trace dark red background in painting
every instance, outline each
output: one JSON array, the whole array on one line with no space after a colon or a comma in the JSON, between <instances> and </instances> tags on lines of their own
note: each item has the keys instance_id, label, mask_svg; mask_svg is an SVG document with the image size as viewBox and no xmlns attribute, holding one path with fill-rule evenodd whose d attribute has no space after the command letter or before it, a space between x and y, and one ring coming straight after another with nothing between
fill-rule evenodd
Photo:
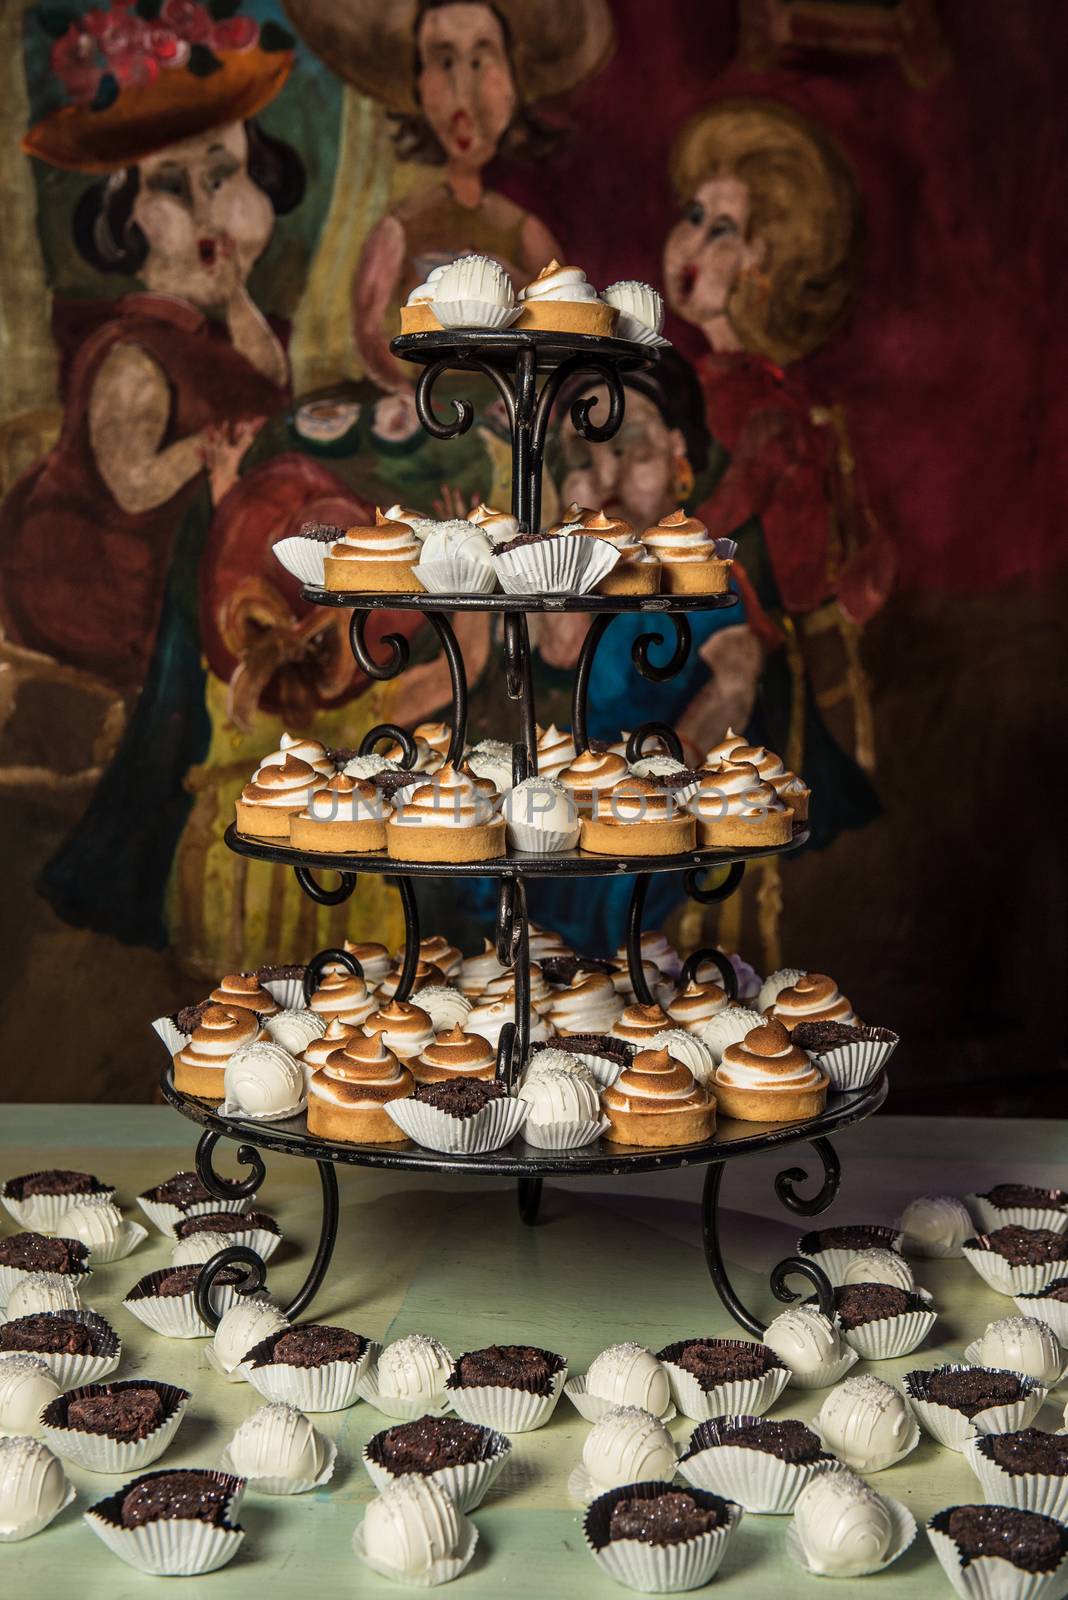
<instances>
[{"instance_id":1,"label":"dark red background in painting","mask_svg":"<svg viewBox=\"0 0 1068 1600\"><path fill-rule=\"evenodd\" d=\"M843 403L877 513L901 550L900 586L938 592L986 589L1017 576L1047 571L1068 552L1063 516L1068 486L1068 401L1065 396L1065 276L1068 253L1068 116L1065 111L1068 7L1063 0L941 0L939 12L955 68L929 90L911 88L893 59L821 58L808 69L747 73L734 64L734 0L613 0L620 46L607 70L572 99L573 132L565 146L537 168L504 167L493 180L552 224L560 240L599 285L629 275L659 282L661 243L677 212L666 169L673 136L689 114L713 100L734 95L768 95L810 115L836 136L854 164L865 198L868 239L862 289L848 325L805 365L815 395ZM676 323L667 330L690 356L700 353L703 341Z\"/></svg>"}]
</instances>

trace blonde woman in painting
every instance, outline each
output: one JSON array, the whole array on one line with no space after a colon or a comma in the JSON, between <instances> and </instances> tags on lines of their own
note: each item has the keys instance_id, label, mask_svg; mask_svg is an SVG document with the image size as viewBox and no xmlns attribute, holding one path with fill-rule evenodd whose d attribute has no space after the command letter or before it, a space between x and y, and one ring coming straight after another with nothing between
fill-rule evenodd
<instances>
[{"instance_id":1,"label":"blonde woman in painting","mask_svg":"<svg viewBox=\"0 0 1068 1600\"><path fill-rule=\"evenodd\" d=\"M389 341L397 327L397 309L433 267L470 251L495 256L521 286L562 251L547 224L483 183L484 168L499 154L535 160L555 145L560 133L542 124L530 108L536 101L571 90L600 70L614 49L614 29L604 0L392 0L285 0L287 12L307 43L344 80L387 107L393 120L397 160L441 168L441 180L418 187L373 226L363 247L352 295L356 344L368 373L387 389L409 387L412 374L388 352Z\"/></svg>"}]
</instances>

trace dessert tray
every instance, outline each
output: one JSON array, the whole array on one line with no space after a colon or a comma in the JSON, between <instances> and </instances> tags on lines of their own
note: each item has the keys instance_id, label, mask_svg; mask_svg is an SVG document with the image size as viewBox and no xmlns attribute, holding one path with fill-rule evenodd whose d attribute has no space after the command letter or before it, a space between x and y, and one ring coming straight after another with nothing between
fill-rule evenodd
<instances>
[{"instance_id":1,"label":"dessert tray","mask_svg":"<svg viewBox=\"0 0 1068 1600\"><path fill-rule=\"evenodd\" d=\"M815 1194L797 1192L808 1176L802 1167L788 1167L775 1177L776 1197L795 1215L816 1216L832 1203L840 1183L840 1162L827 1136L874 1113L887 1095L885 1070L857 1092L831 1092L819 1115L783 1124L721 1120L714 1137L698 1144L637 1148L599 1140L572 1151L526 1145L521 1135L491 1155L445 1155L408 1143L341 1143L308 1135L304 1114L271 1123L221 1112L213 1103L177 1090L170 1065L160 1077L165 1100L203 1129L196 1155L197 1174L210 1193L227 1202L255 1194L265 1179L261 1149L315 1161L323 1193L319 1242L304 1283L285 1310L293 1319L313 1301L329 1270L338 1224L337 1163L517 1178L520 1218L529 1225L537 1222L543 1179L552 1176L615 1176L693 1165L706 1166L701 1213L705 1258L716 1292L735 1322L756 1335L766 1326L739 1298L727 1275L719 1240L719 1195L728 1159L809 1143L823 1173ZM673 855L597 855L573 851L537 855L515 850L488 861L436 862L402 860L383 852L329 854L228 830L226 843L239 853L292 867L303 890L320 905L340 905L352 895L363 872L390 875L399 889L405 920L405 949L394 998L403 1002L411 996L419 959L420 927L414 880L426 876L488 876L497 880L496 959L514 974L514 1019L500 1031L495 1074L510 1089L524 1069L530 1045L530 968L525 883L532 876L560 878L625 875L633 880L625 939L630 982L638 1004L653 1002L643 966L641 939L645 899L653 872L679 871L686 894L703 905L721 901L737 890L749 860L799 847L808 834L796 824L790 844L754 849L696 849ZM574 670L571 731L579 753L588 750L587 695L597 647L613 617L620 612L650 611L670 622L674 637L669 655L663 630L641 634L632 645L633 668L651 682L665 681L681 671L691 654L691 633L686 613L734 606L734 593L625 595L365 593L305 586L307 600L351 610L350 639L358 665L374 680L396 678L409 663L409 643L398 633L368 643L367 622L379 610L419 610L436 632L448 665L452 689L450 761L460 761L467 736L467 687L463 657L447 614L468 609L502 612L505 688L519 715L511 762L516 783L538 773L538 738L527 614L555 609L588 613L591 621ZM586 440L603 443L617 432L625 414L622 374L657 361L656 347L613 338L542 331L455 331L402 335L390 345L394 353L421 366L415 393L418 416L429 433L444 441L466 432L475 418L471 401L451 398L452 417L439 416L432 395L445 372L479 374L493 385L509 419L513 473L512 513L524 530L540 530L542 461L548 418L566 381L580 372L606 387L607 413L596 416L597 402L582 396L571 407L571 423ZM222 1271L237 1265L246 1273L238 1292L249 1294L263 1285L267 1268L255 1251L233 1245L206 1262L196 1286L196 1305L208 1326L218 1325L211 1289ZM832 1285L817 1261L793 1256L773 1266L769 1281L778 1300L799 1299L787 1280L803 1277L827 1314L833 1309ZM630 763L655 750L683 758L678 735L665 723L649 722L629 734L626 751ZM408 730L384 723L364 735L361 756L386 744L400 746L402 766L414 770L418 750ZM329 964L359 970L348 952L327 949L316 954L304 973L305 1000ZM246 1177L226 1178L212 1164L219 1141L233 1141ZM723 970L729 965L717 952L697 951L690 958L691 971L706 957Z\"/></svg>"}]
</instances>

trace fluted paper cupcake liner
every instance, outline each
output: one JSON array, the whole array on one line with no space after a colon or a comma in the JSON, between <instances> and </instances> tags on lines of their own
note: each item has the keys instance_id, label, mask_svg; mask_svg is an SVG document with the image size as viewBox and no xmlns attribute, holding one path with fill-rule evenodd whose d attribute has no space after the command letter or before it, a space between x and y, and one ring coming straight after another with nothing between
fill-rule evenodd
<instances>
[{"instance_id":1,"label":"fluted paper cupcake liner","mask_svg":"<svg viewBox=\"0 0 1068 1600\"><path fill-rule=\"evenodd\" d=\"M62 1221L64 1214L74 1207L114 1201L115 1190L112 1185L88 1194L74 1195L37 1195L17 1200L6 1193L7 1187L4 1183L0 1188L0 1202L22 1230L62 1236Z\"/></svg>"},{"instance_id":2,"label":"fluted paper cupcake liner","mask_svg":"<svg viewBox=\"0 0 1068 1600\"><path fill-rule=\"evenodd\" d=\"M469 594L488 594L497 588L497 575L492 565L454 556L434 561L421 561L413 567L414 576L428 593L464 595Z\"/></svg>"},{"instance_id":3,"label":"fluted paper cupcake liner","mask_svg":"<svg viewBox=\"0 0 1068 1600\"><path fill-rule=\"evenodd\" d=\"M896 1358L910 1354L920 1346L937 1321L937 1315L930 1297L921 1290L917 1290L928 1301L928 1309L911 1311L865 1323L851 1329L841 1329L842 1338L865 1360L876 1361Z\"/></svg>"},{"instance_id":4,"label":"fluted paper cupcake liner","mask_svg":"<svg viewBox=\"0 0 1068 1600\"><path fill-rule=\"evenodd\" d=\"M610 1125L609 1118L603 1117L577 1122L546 1124L533 1124L528 1116L522 1130L522 1135L526 1143L537 1148L560 1151L581 1148L594 1142Z\"/></svg>"},{"instance_id":5,"label":"fluted paper cupcake liner","mask_svg":"<svg viewBox=\"0 0 1068 1600\"><path fill-rule=\"evenodd\" d=\"M208 1364L225 1382L234 1383L250 1382L250 1368L248 1362L244 1360L239 1363L233 1368L228 1370L224 1367L215 1350L213 1344L208 1344L203 1352Z\"/></svg>"},{"instance_id":6,"label":"fluted paper cupcake liner","mask_svg":"<svg viewBox=\"0 0 1068 1600\"><path fill-rule=\"evenodd\" d=\"M38 1268L28 1269L14 1267L0 1264L0 1307L5 1307L14 1290L29 1277L38 1274L42 1269ZM83 1291L92 1273L91 1266L87 1266L83 1271L59 1275L69 1279L79 1292Z\"/></svg>"},{"instance_id":7,"label":"fluted paper cupcake liner","mask_svg":"<svg viewBox=\"0 0 1068 1600\"><path fill-rule=\"evenodd\" d=\"M1025 1377L1027 1392L1015 1401L986 1408L970 1419L961 1412L950 1406L927 1398L926 1390L929 1372L906 1373L904 1380L904 1391L910 1407L926 1431L940 1443L960 1453L967 1439L981 1433L996 1434L1012 1432L1027 1427L1040 1410L1048 1391L1045 1386ZM949 1364L937 1370L959 1371L965 1369L964 1364Z\"/></svg>"},{"instance_id":8,"label":"fluted paper cupcake liner","mask_svg":"<svg viewBox=\"0 0 1068 1600\"><path fill-rule=\"evenodd\" d=\"M125 1219L119 1233L115 1240L105 1244L87 1246L91 1262L97 1265L104 1265L125 1259L148 1238L148 1230L139 1223Z\"/></svg>"},{"instance_id":9,"label":"fluted paper cupcake liner","mask_svg":"<svg viewBox=\"0 0 1068 1600\"><path fill-rule=\"evenodd\" d=\"M51 1524L76 1498L74 1486L68 1483L63 1499L58 1506L46 1513L40 1513L17 1524L0 1522L0 1542L9 1543L20 1542L38 1534Z\"/></svg>"},{"instance_id":10,"label":"fluted paper cupcake liner","mask_svg":"<svg viewBox=\"0 0 1068 1600\"><path fill-rule=\"evenodd\" d=\"M983 1452L981 1436L975 1436L965 1441L961 1452L979 1481L986 1503L1013 1507L1042 1514L1063 1522L1068 1522L1068 1476L1034 1473L1009 1473Z\"/></svg>"},{"instance_id":11,"label":"fluted paper cupcake liner","mask_svg":"<svg viewBox=\"0 0 1068 1600\"><path fill-rule=\"evenodd\" d=\"M273 1255L282 1241L282 1235L261 1227L249 1228L235 1227L232 1234L228 1234L218 1247L220 1251L235 1243L250 1249L265 1262ZM177 1233L172 1228L172 1237L177 1239Z\"/></svg>"},{"instance_id":12,"label":"fluted paper cupcake liner","mask_svg":"<svg viewBox=\"0 0 1068 1600\"><path fill-rule=\"evenodd\" d=\"M568 852L577 847L580 835L580 829L577 820L574 828L567 830L553 830L541 828L522 822L507 822L508 841L512 848L529 854L546 856Z\"/></svg>"},{"instance_id":13,"label":"fluted paper cupcake liner","mask_svg":"<svg viewBox=\"0 0 1068 1600\"><path fill-rule=\"evenodd\" d=\"M790 1386L799 1389L819 1389L833 1386L861 1359L857 1350L847 1345L842 1351L841 1356L835 1360L822 1362L818 1367L808 1372L796 1372L791 1368L787 1380Z\"/></svg>"},{"instance_id":14,"label":"fluted paper cupcake liner","mask_svg":"<svg viewBox=\"0 0 1068 1600\"><path fill-rule=\"evenodd\" d=\"M235 1556L244 1536L244 1530L238 1525L220 1526L195 1518L157 1519L135 1528L125 1528L120 1523L121 1504L131 1485L129 1484L85 1512L83 1520L114 1554L134 1569L152 1576L198 1576L221 1568ZM226 1512L227 1521L236 1516L244 1488L244 1481L214 1471L210 1475L234 1485L234 1491Z\"/></svg>"},{"instance_id":15,"label":"fluted paper cupcake liner","mask_svg":"<svg viewBox=\"0 0 1068 1600\"><path fill-rule=\"evenodd\" d=\"M38 1350L22 1351L15 1349L5 1350L3 1354L25 1354L32 1355L46 1364L60 1388L64 1390L97 1382L113 1373L120 1363L122 1351L121 1340L109 1323L96 1312L88 1310L41 1314L48 1316L60 1316L77 1321L89 1327L100 1349L98 1353L90 1355L46 1352Z\"/></svg>"},{"instance_id":16,"label":"fluted paper cupcake liner","mask_svg":"<svg viewBox=\"0 0 1068 1600\"><path fill-rule=\"evenodd\" d=\"M760 1416L774 1403L789 1381L790 1373L785 1367L774 1366L759 1377L729 1380L705 1392L693 1374L673 1362L664 1360L663 1364L668 1374L673 1398L680 1413L694 1421L703 1422L715 1416L730 1414Z\"/></svg>"},{"instance_id":17,"label":"fluted paper cupcake liner","mask_svg":"<svg viewBox=\"0 0 1068 1600\"><path fill-rule=\"evenodd\" d=\"M141 1194L137 1202L150 1222L168 1239L174 1239L177 1225L190 1217L216 1212L232 1212L238 1215L245 1213L255 1202L256 1195L235 1199L215 1199L193 1202L186 1206L152 1200Z\"/></svg>"},{"instance_id":18,"label":"fluted paper cupcake liner","mask_svg":"<svg viewBox=\"0 0 1068 1600\"><path fill-rule=\"evenodd\" d=\"M512 1447L507 1437L499 1431L491 1431L487 1441L487 1455L480 1460L445 1467L425 1475L448 1493L461 1512L471 1511L479 1506L503 1469ZM370 1457L368 1445L362 1455L364 1466L375 1487L380 1491L403 1475L394 1474Z\"/></svg>"},{"instance_id":19,"label":"fluted paper cupcake liner","mask_svg":"<svg viewBox=\"0 0 1068 1600\"><path fill-rule=\"evenodd\" d=\"M715 1530L675 1544L659 1546L636 1540L607 1540L607 1529L612 1507L621 1498L653 1498L672 1489L668 1482L629 1485L600 1496L589 1507L583 1525L587 1546L600 1567L622 1585L644 1593L677 1593L699 1588L710 1581L720 1566L728 1543L743 1514L737 1503L728 1502L728 1521Z\"/></svg>"},{"instance_id":20,"label":"fluted paper cupcake liner","mask_svg":"<svg viewBox=\"0 0 1068 1600\"><path fill-rule=\"evenodd\" d=\"M1035 1378L1049 1389L1057 1387L1068 1375L1068 1357L1063 1357L1055 1375L1043 1376L1032 1374L1024 1375ZM984 1365L982 1357L982 1338L973 1340L964 1350L964 1359L967 1364L979 1366Z\"/></svg>"},{"instance_id":21,"label":"fluted paper cupcake liner","mask_svg":"<svg viewBox=\"0 0 1068 1600\"><path fill-rule=\"evenodd\" d=\"M618 1408L622 1402L607 1400L589 1393L586 1384L586 1375L577 1375L567 1379L564 1388L565 1394L582 1417L588 1422L596 1423L611 1411ZM675 1405L671 1400L659 1414L659 1419L665 1423L674 1419L678 1413Z\"/></svg>"},{"instance_id":22,"label":"fluted paper cupcake liner","mask_svg":"<svg viewBox=\"0 0 1068 1600\"><path fill-rule=\"evenodd\" d=\"M1068 1575L1068 1555L1063 1559L1054 1571L1045 1573L1029 1573L1003 1558L980 1556L963 1565L958 1547L951 1537L928 1524L926 1530L932 1549L952 1587L963 1600L1055 1600L1065 1594L1065 1580Z\"/></svg>"},{"instance_id":23,"label":"fluted paper cupcake liner","mask_svg":"<svg viewBox=\"0 0 1068 1600\"><path fill-rule=\"evenodd\" d=\"M798 1254L812 1261L822 1269L833 1287L840 1287L845 1281L845 1275L852 1262L869 1246L859 1246L855 1248L831 1247L815 1251L804 1247L803 1238L798 1242L797 1249ZM899 1250L902 1236L899 1231L896 1235Z\"/></svg>"},{"instance_id":24,"label":"fluted paper cupcake liner","mask_svg":"<svg viewBox=\"0 0 1068 1600\"><path fill-rule=\"evenodd\" d=\"M329 542L294 534L277 542L272 547L273 553L285 569L303 584L322 588L325 580L325 559L332 547Z\"/></svg>"},{"instance_id":25,"label":"fluted paper cupcake liner","mask_svg":"<svg viewBox=\"0 0 1068 1600\"><path fill-rule=\"evenodd\" d=\"M905 1441L900 1450L874 1465L862 1454L853 1460L840 1443L828 1441L824 1436L817 1417L811 1419L807 1425L815 1432L824 1448L836 1454L841 1462L855 1471L867 1475L886 1470L900 1463L916 1449L921 1437L921 1429L915 1415L910 1414L909 1428Z\"/></svg>"},{"instance_id":26,"label":"fluted paper cupcake liner","mask_svg":"<svg viewBox=\"0 0 1068 1600\"><path fill-rule=\"evenodd\" d=\"M996 1292L1012 1297L1028 1293L1036 1293L1056 1278L1065 1274L1068 1261L1062 1260L1013 1266L994 1250L983 1248L975 1240L965 1242L963 1254L981 1278Z\"/></svg>"},{"instance_id":27,"label":"fluted paper cupcake liner","mask_svg":"<svg viewBox=\"0 0 1068 1600\"><path fill-rule=\"evenodd\" d=\"M211 1338L214 1331L202 1318L197 1308L193 1292L175 1296L161 1296L153 1292L153 1287L166 1274L164 1270L148 1275L137 1283L123 1303L125 1309L151 1330L164 1337L176 1339ZM211 1304L220 1316L240 1300L236 1286L216 1281L211 1290Z\"/></svg>"},{"instance_id":28,"label":"fluted paper cupcake liner","mask_svg":"<svg viewBox=\"0 0 1068 1600\"><path fill-rule=\"evenodd\" d=\"M891 1542L882 1560L864 1568L862 1572L851 1572L847 1577L860 1577L884 1571L912 1545L918 1531L916 1521L911 1511L902 1503L886 1495L879 1495L889 1514L892 1526ZM840 1574L826 1572L811 1563L806 1553L795 1522L787 1529L785 1547L790 1558L805 1570L814 1575L836 1577Z\"/></svg>"},{"instance_id":29,"label":"fluted paper cupcake liner","mask_svg":"<svg viewBox=\"0 0 1068 1600\"><path fill-rule=\"evenodd\" d=\"M303 975L261 979L262 986L283 1010L303 1009L305 1005L303 979Z\"/></svg>"},{"instance_id":30,"label":"fluted paper cupcake liner","mask_svg":"<svg viewBox=\"0 0 1068 1600\"><path fill-rule=\"evenodd\" d=\"M586 1506L602 1495L611 1492L617 1485L598 1482L581 1462L570 1471L567 1481L568 1496L574 1504ZM657 1481L668 1481L662 1478Z\"/></svg>"},{"instance_id":31,"label":"fluted paper cupcake liner","mask_svg":"<svg viewBox=\"0 0 1068 1600\"><path fill-rule=\"evenodd\" d=\"M162 1456L172 1441L180 1425L191 1398L188 1391L162 1382L139 1380L141 1387L150 1386L159 1394L165 1409L164 1419L154 1431L142 1440L125 1441L71 1427L67 1421L69 1403L93 1387L85 1386L67 1392L45 1409L39 1436L58 1455L85 1471L112 1474L125 1474L141 1470Z\"/></svg>"},{"instance_id":32,"label":"fluted paper cupcake liner","mask_svg":"<svg viewBox=\"0 0 1068 1600\"><path fill-rule=\"evenodd\" d=\"M307 1073L305 1073L305 1089L299 1100L284 1109L267 1112L253 1112L249 1111L236 1102L224 1100L220 1107L220 1114L227 1117L239 1118L245 1121L268 1124L284 1121L299 1115L307 1107Z\"/></svg>"},{"instance_id":33,"label":"fluted paper cupcake liner","mask_svg":"<svg viewBox=\"0 0 1068 1600\"><path fill-rule=\"evenodd\" d=\"M1043 1229L1058 1233L1068 1232L1068 1210L1051 1205L1047 1207L1025 1207L1019 1206L997 1207L984 1196L970 1192L963 1197L977 1224L986 1234L1004 1226L1018 1226L1031 1229Z\"/></svg>"},{"instance_id":34,"label":"fluted paper cupcake liner","mask_svg":"<svg viewBox=\"0 0 1068 1600\"><path fill-rule=\"evenodd\" d=\"M171 1057L179 1053L189 1043L191 1036L179 1029L172 1016L164 1016L153 1021L152 1027Z\"/></svg>"},{"instance_id":35,"label":"fluted paper cupcake liner","mask_svg":"<svg viewBox=\"0 0 1068 1600\"><path fill-rule=\"evenodd\" d=\"M434 314L442 327L450 329L479 328L493 330L502 330L512 325L518 318L522 309L519 305L506 306L493 302L468 298L445 301L435 300L433 304Z\"/></svg>"},{"instance_id":36,"label":"fluted paper cupcake liner","mask_svg":"<svg viewBox=\"0 0 1068 1600\"><path fill-rule=\"evenodd\" d=\"M612 1088L626 1068L626 1064L587 1052L575 1052L575 1059L588 1068L602 1088Z\"/></svg>"},{"instance_id":37,"label":"fluted paper cupcake liner","mask_svg":"<svg viewBox=\"0 0 1068 1600\"><path fill-rule=\"evenodd\" d=\"M578 595L590 592L617 564L620 552L606 541L584 534L563 534L515 549L495 553L492 559L502 588L509 594L535 594Z\"/></svg>"},{"instance_id":38,"label":"fluted paper cupcake liner","mask_svg":"<svg viewBox=\"0 0 1068 1600\"><path fill-rule=\"evenodd\" d=\"M333 1476L338 1456L337 1444L331 1439L318 1435L325 1448L323 1466L315 1479L289 1478L278 1476L246 1476L247 1487L256 1492L271 1496L290 1496L302 1494L325 1486ZM227 1449L221 1453L219 1464L221 1471L231 1474L237 1472Z\"/></svg>"},{"instance_id":39,"label":"fluted paper cupcake liner","mask_svg":"<svg viewBox=\"0 0 1068 1600\"><path fill-rule=\"evenodd\" d=\"M443 1415L450 1409L448 1397L443 1387L439 1393L433 1396L411 1397L391 1395L382 1396L379 1388L377 1359L368 1363L358 1385L359 1395L383 1415L399 1420L414 1420L425 1415Z\"/></svg>"},{"instance_id":40,"label":"fluted paper cupcake liner","mask_svg":"<svg viewBox=\"0 0 1068 1600\"><path fill-rule=\"evenodd\" d=\"M1049 1326L1063 1347L1068 1348L1068 1301L1060 1301L1037 1292L1033 1293L1023 1292L1015 1296L1015 1304L1023 1315L1039 1318ZM1068 1268L1068 1263L1061 1263L1064 1267ZM0 1292L2 1292L2 1282L0 1282ZM1068 1283L1068 1274L1064 1279Z\"/></svg>"},{"instance_id":41,"label":"fluted paper cupcake liner","mask_svg":"<svg viewBox=\"0 0 1068 1600\"><path fill-rule=\"evenodd\" d=\"M840 1461L788 1462L766 1451L728 1444L707 1447L680 1459L678 1471L691 1486L737 1501L749 1514L785 1515L791 1513L800 1492L813 1478L826 1472L844 1470ZM756 1422L756 1417L732 1417L715 1418L711 1423L731 1427Z\"/></svg>"},{"instance_id":42,"label":"fluted paper cupcake liner","mask_svg":"<svg viewBox=\"0 0 1068 1600\"><path fill-rule=\"evenodd\" d=\"M328 1412L346 1409L359 1401L359 1381L368 1362L380 1347L370 1342L358 1362L334 1361L312 1369L272 1363L258 1367L248 1362L248 1382L267 1399L285 1402L305 1412Z\"/></svg>"},{"instance_id":43,"label":"fluted paper cupcake liner","mask_svg":"<svg viewBox=\"0 0 1068 1600\"><path fill-rule=\"evenodd\" d=\"M466 1568L472 1559L478 1538L478 1532L474 1525L460 1513L460 1536L455 1556L438 1560L419 1573L413 1574L368 1556L364 1542L362 1522L353 1534L353 1549L359 1560L372 1570L401 1584L420 1587L433 1587L455 1580Z\"/></svg>"},{"instance_id":44,"label":"fluted paper cupcake liner","mask_svg":"<svg viewBox=\"0 0 1068 1600\"><path fill-rule=\"evenodd\" d=\"M614 332L614 337L649 347L658 347L666 345L668 341L651 327L632 314L620 310Z\"/></svg>"},{"instance_id":45,"label":"fluted paper cupcake liner","mask_svg":"<svg viewBox=\"0 0 1068 1600\"><path fill-rule=\"evenodd\" d=\"M865 1040L839 1046L824 1052L812 1052L818 1064L827 1073L832 1089L844 1092L858 1091L868 1086L886 1066L897 1047L899 1040L896 1035L892 1041Z\"/></svg>"},{"instance_id":46,"label":"fluted paper cupcake liner","mask_svg":"<svg viewBox=\"0 0 1068 1600\"><path fill-rule=\"evenodd\" d=\"M385 1108L388 1115L409 1137L425 1148L448 1154L484 1154L500 1149L518 1133L526 1121L528 1110L527 1103L506 1095L488 1102L481 1110L466 1118L457 1117L434 1106L408 1097L387 1102Z\"/></svg>"},{"instance_id":47,"label":"fluted paper cupcake liner","mask_svg":"<svg viewBox=\"0 0 1068 1600\"><path fill-rule=\"evenodd\" d=\"M542 1395L514 1388L488 1385L455 1388L447 1391L453 1412L464 1420L507 1434L532 1431L547 1423L556 1407L567 1378L566 1366L553 1375L551 1394Z\"/></svg>"}]
</instances>

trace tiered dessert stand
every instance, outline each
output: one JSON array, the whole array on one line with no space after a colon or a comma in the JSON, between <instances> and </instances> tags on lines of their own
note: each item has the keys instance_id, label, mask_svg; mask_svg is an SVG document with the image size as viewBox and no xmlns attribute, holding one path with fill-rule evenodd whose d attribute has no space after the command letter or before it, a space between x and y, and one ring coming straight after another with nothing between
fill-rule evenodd
<instances>
[{"instance_id":1,"label":"tiered dessert stand","mask_svg":"<svg viewBox=\"0 0 1068 1600\"><path fill-rule=\"evenodd\" d=\"M831 1093L820 1116L784 1125L725 1122L709 1142L680 1148L630 1148L601 1141L575 1151L551 1152L515 1140L508 1148L485 1156L446 1156L411 1145L355 1145L309 1137L303 1116L269 1124L232 1116L175 1089L170 1067L160 1080L166 1100L204 1129L195 1154L198 1176L212 1194L227 1200L252 1195L266 1178L261 1149L303 1157L317 1163L323 1199L319 1244L306 1279L286 1309L292 1319L309 1306L328 1272L338 1224L337 1163L518 1179L519 1212L524 1224L536 1223L544 1177L620 1175L699 1165L707 1168L701 1205L706 1264L723 1305L743 1328L759 1335L765 1325L739 1298L728 1277L720 1246L718 1213L721 1182L728 1160L802 1143L810 1143L822 1168L822 1182L813 1196L796 1192L808 1174L794 1165L776 1175L775 1192L786 1209L808 1218L830 1206L839 1188L841 1166L827 1136L874 1113L886 1096L885 1073L858 1093ZM573 879L627 875L633 880L626 934L630 979L639 1002L652 1003L640 959L643 910L651 873L679 872L686 894L707 905L737 890L749 859L779 851L699 849L667 857L607 857L574 852L549 856L513 852L486 863L407 863L379 854L312 854L239 835L231 825L226 841L235 852L292 867L303 890L320 904L337 905L353 894L362 873L385 874L399 887L407 937L397 999L409 998L418 959L420 935L416 881L420 876L491 876L498 880L496 947L498 959L515 973L515 1020L501 1031L496 1074L511 1086L523 1068L529 1045L529 973L526 883L530 877ZM376 660L366 633L373 612L418 609L435 629L447 659L452 687L450 760L460 761L466 741L467 687L463 659L449 617L470 609L502 613L506 687L519 712L520 735L512 750L516 782L537 772L537 736L527 616L542 611L574 611L592 618L574 673L571 728L578 751L588 748L587 696L596 649L614 615L645 611L669 619L675 637L669 660L656 662L650 652L666 643L662 630L641 634L632 648L633 667L648 680L665 681L683 668L692 643L687 613L734 606L735 595L618 597L351 593L306 586L307 600L351 610L351 647L363 671L381 681L404 671L410 651L403 635L386 635L375 643L389 654ZM512 512L525 529L539 529L542 464L548 418L564 384L579 374L607 386L607 416L593 420L594 400L581 396L571 407L572 424L587 441L605 442L619 429L624 413L623 374L656 361L656 349L623 340L548 333L452 331L397 337L393 353L420 365L415 401L422 425L437 439L452 439L471 427L474 411L468 400L452 400L454 415L446 420L435 411L433 391L443 372L479 373L494 385L510 420L513 464ZM218 1274L230 1265L245 1268L244 1293L265 1283L265 1262L243 1246L220 1251L203 1267L196 1296L204 1321L216 1325L208 1291ZM778 1300L795 1300L788 1278L807 1277L825 1311L831 1307L831 1286L817 1264L792 1256L772 1267L770 1282ZM663 723L646 723L629 735L629 759L652 747L682 755L675 731ZM368 731L360 748L364 755L386 741L399 743L409 768L417 754L408 732L387 723ZM304 994L310 996L325 965L336 961L358 972L358 964L345 951L323 950L308 964ZM235 1141L245 1178L225 1178L212 1165L221 1139ZM688 957L686 975L713 961L733 997L734 971L717 951L701 950ZM323 886L316 872L335 871L337 886ZM803 843L807 833L797 828L790 849Z\"/></svg>"}]
</instances>

